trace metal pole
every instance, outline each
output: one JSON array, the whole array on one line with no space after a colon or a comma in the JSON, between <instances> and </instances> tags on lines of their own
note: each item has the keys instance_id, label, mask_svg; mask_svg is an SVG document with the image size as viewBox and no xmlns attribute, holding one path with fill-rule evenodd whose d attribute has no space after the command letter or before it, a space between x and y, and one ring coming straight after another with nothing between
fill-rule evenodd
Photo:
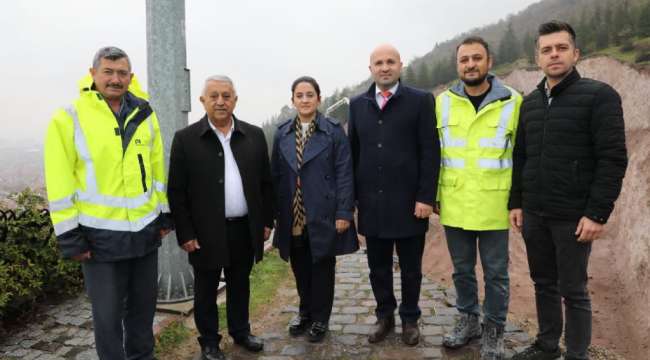
<instances>
[{"instance_id":1,"label":"metal pole","mask_svg":"<svg viewBox=\"0 0 650 360\"><path fill-rule=\"evenodd\" d=\"M146 0L147 32L148 88L151 104L159 119L165 152L165 163L169 164L170 148L174 133L188 124L188 113L190 109L189 71L186 64L185 15L185 0ZM193 271L187 260L187 256L177 245L176 236L174 231L163 240L163 244L159 252L158 303L168 303L188 300L193 297Z\"/></svg>"}]
</instances>

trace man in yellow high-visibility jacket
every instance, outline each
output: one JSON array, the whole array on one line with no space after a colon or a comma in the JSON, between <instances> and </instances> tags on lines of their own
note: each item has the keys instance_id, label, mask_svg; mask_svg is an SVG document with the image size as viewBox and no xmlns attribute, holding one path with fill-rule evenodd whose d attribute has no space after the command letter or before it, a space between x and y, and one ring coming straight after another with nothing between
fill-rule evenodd
<instances>
[{"instance_id":1,"label":"man in yellow high-visibility jacket","mask_svg":"<svg viewBox=\"0 0 650 360\"><path fill-rule=\"evenodd\" d=\"M443 343L446 347L455 348L465 345L473 338L481 337L481 359L495 360L504 358L503 332L507 314L509 294L508 259L508 210L507 205L511 181L512 163L512 152L522 97L515 91L503 85L493 76L488 73L492 64L492 57L487 43L481 37L468 37L457 48L457 69L460 81L436 98L436 107L442 154L441 169L437 199L439 206L440 222L444 226L448 247L454 267L453 279L457 294L457 307L461 315L453 330L444 336ZM479 323L480 310L475 270L477 245L481 258L485 282L485 299L483 303L483 332Z\"/></svg>"},{"instance_id":2,"label":"man in yellow high-visibility jacket","mask_svg":"<svg viewBox=\"0 0 650 360\"><path fill-rule=\"evenodd\" d=\"M115 47L106 47L99 50L94 58L90 74L80 82L80 97L69 106L56 112L49 125L45 145L45 173L51 218L63 256L81 262L87 291L91 301L97 353L100 359L153 359L154 340L152 330L157 294L157 251L163 237L171 228L166 192L163 149L158 121L132 74L130 60L125 52Z\"/></svg>"}]
</instances>

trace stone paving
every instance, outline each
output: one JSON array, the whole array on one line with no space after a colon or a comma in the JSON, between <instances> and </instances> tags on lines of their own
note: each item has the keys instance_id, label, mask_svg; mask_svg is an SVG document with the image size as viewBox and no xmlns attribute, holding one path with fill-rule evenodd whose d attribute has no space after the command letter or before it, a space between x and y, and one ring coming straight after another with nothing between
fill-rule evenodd
<instances>
[{"instance_id":1,"label":"stone paving","mask_svg":"<svg viewBox=\"0 0 650 360\"><path fill-rule=\"evenodd\" d=\"M383 343L371 345L367 341L367 336L376 320L374 314L375 302L369 282L366 256L362 251L338 258L334 306L330 322L330 333L321 344L311 344L303 337L291 338L286 331L286 321L264 328L259 335L265 339L265 350L258 354L252 354L236 346L227 346L227 356L233 360L254 359L261 360L342 359L452 359L463 360L478 359L478 339L461 350L449 351L441 346L443 334L451 329L458 313L454 307L455 295L453 289L447 289L423 278L420 305L422 312L420 323L422 338L416 347L407 347L402 344L399 336L401 329L398 316L395 334L390 335ZM0 341L0 360L87 360L96 359L90 304L84 295L49 308L34 323L26 325L22 330ZM506 328L507 357L524 348L530 341L527 334L509 323ZM298 311L294 303L279 310L284 314L283 320L288 320ZM398 269L393 276L397 299L399 300L401 282ZM170 315L158 314L153 328L158 328ZM197 359L199 354L188 354L188 359Z\"/></svg>"},{"instance_id":2,"label":"stone paving","mask_svg":"<svg viewBox=\"0 0 650 360\"><path fill-rule=\"evenodd\" d=\"M321 344L311 344L303 337L293 338L288 335L285 323L258 335L265 339L265 350L260 354L252 354L236 346L228 346L226 352L228 357L233 360L253 359L264 360L335 359L452 359L463 360L478 359L479 340L475 340L468 346L460 350L450 351L441 347L443 334L452 328L458 313L454 306L456 297L454 291L440 286L423 277L420 301L422 316L420 321L421 341L416 347L410 347L403 345L400 338L401 328L399 317L396 318L395 334L391 334L385 341L379 344L368 344L367 337L375 322L374 309L376 305L369 282L366 256L361 252L338 258L334 306L330 322L330 333ZM526 333L509 323L506 328L506 342L508 358L525 347L531 341ZM396 297L399 302L401 281L397 270L394 274L394 286L396 290ZM290 318L297 313L298 309L294 304L281 310Z\"/></svg>"},{"instance_id":3,"label":"stone paving","mask_svg":"<svg viewBox=\"0 0 650 360\"><path fill-rule=\"evenodd\" d=\"M48 306L44 312L36 316L37 320L4 339L0 339L0 359L12 360L16 359L27 360L93 360L98 359L95 350L95 342L92 327L92 319L90 303L84 294L59 304ZM170 315L160 314L155 316L154 329Z\"/></svg>"}]
</instances>

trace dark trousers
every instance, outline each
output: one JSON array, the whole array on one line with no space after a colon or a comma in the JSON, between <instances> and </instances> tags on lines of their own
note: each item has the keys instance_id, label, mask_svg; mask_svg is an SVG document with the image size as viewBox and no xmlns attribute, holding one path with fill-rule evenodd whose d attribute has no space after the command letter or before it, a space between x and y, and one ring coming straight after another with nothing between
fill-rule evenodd
<instances>
[{"instance_id":1,"label":"dark trousers","mask_svg":"<svg viewBox=\"0 0 650 360\"><path fill-rule=\"evenodd\" d=\"M236 340L246 336L250 333L249 314L250 283L249 276L253 266L254 256L247 219L226 222L226 237L228 244L230 266L223 268L226 282L226 311L229 334ZM222 268L210 269L205 269L194 267L195 284L194 295L194 319L200 335L198 340L202 348L207 346L218 347L221 337L218 332L219 328L217 298L217 291Z\"/></svg>"},{"instance_id":2,"label":"dark trousers","mask_svg":"<svg viewBox=\"0 0 650 360\"><path fill-rule=\"evenodd\" d=\"M92 305L93 322L97 354L101 360L119 360L123 359L132 360L139 359L148 360L153 359L154 341L152 328L156 305L157 292L158 254L157 250L142 257L113 262L97 262L90 260L82 263L86 290Z\"/></svg>"},{"instance_id":3,"label":"dark trousers","mask_svg":"<svg viewBox=\"0 0 650 360\"><path fill-rule=\"evenodd\" d=\"M308 318L312 320L328 324L332 309L334 296L335 272L336 257L328 257L314 262L312 256L308 237L306 234L293 240L290 251L290 262L296 281L296 285L300 300L299 310L301 316Z\"/></svg>"},{"instance_id":4,"label":"dark trousers","mask_svg":"<svg viewBox=\"0 0 650 360\"><path fill-rule=\"evenodd\" d=\"M562 299L564 299L565 339L567 350L566 358L577 359L588 359L587 349L591 339L591 304L587 286L588 276L587 272L589 255L591 251L591 243L578 242L575 233L578 222L548 218L525 212L523 219L523 236L525 241L531 277L534 282L539 329L537 340L539 346L547 350L553 350L557 348L563 329Z\"/></svg>"},{"instance_id":5,"label":"dark trousers","mask_svg":"<svg viewBox=\"0 0 650 360\"><path fill-rule=\"evenodd\" d=\"M424 247L424 234L407 238L391 239L371 237L366 239L368 261L370 272L370 281L377 304L376 313L377 318L385 318L394 315L397 304L393 288L393 248L397 251L401 273L401 291L402 297L399 309L399 314L403 322L414 323L421 317L421 311L418 304L422 278L422 259Z\"/></svg>"},{"instance_id":6,"label":"dark trousers","mask_svg":"<svg viewBox=\"0 0 650 360\"><path fill-rule=\"evenodd\" d=\"M478 289L475 271L478 248L484 275L485 289L485 298L483 304L483 312L487 320L499 326L505 326L508 309L509 295L509 287L508 264L509 257L508 246L508 230L472 231L453 227L444 226L448 247L454 268L453 279L457 294L457 307L460 312L480 315L478 296Z\"/></svg>"}]
</instances>

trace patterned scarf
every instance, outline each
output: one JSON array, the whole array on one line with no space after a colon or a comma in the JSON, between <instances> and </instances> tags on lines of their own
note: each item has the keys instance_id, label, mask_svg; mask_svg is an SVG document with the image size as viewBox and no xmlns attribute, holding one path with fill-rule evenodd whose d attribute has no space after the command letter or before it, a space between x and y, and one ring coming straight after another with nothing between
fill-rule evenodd
<instances>
[{"instance_id":1,"label":"patterned scarf","mask_svg":"<svg viewBox=\"0 0 650 360\"><path fill-rule=\"evenodd\" d=\"M292 234L294 236L298 236L302 235L306 220L300 176L298 175L297 180L295 193L292 204L293 215ZM303 162L303 154L306 143L313 134L316 128L316 123L315 118L311 121L305 133L303 133L301 120L297 116L294 124L295 130L297 167L299 175Z\"/></svg>"}]
</instances>

